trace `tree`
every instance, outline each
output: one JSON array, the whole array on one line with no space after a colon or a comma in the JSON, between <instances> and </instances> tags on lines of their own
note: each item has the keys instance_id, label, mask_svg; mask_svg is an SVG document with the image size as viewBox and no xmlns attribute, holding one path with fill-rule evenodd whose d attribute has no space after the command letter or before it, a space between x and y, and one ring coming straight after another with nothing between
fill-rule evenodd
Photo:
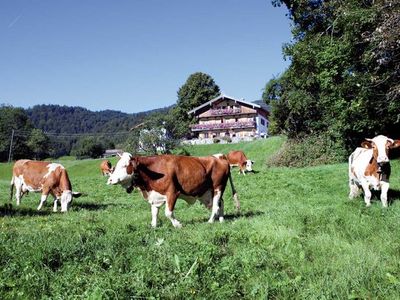
<instances>
[{"instance_id":1,"label":"tree","mask_svg":"<svg viewBox=\"0 0 400 300\"><path fill-rule=\"evenodd\" d=\"M28 147L30 148L32 152L35 159L42 159L48 156L49 154L49 149L50 141L49 139L41 130L37 129L33 129L27 142Z\"/></svg>"},{"instance_id":2,"label":"tree","mask_svg":"<svg viewBox=\"0 0 400 300\"><path fill-rule=\"evenodd\" d=\"M274 131L287 133L290 138L299 138L309 135L325 135L335 144L343 144L349 149L359 143L361 139L379 134L398 134L400 130L399 78L400 74L399 46L400 26L399 1L366 1L350 0L344 1L274 0L275 5L286 5L289 10L289 16L293 22L293 42L285 45L283 49L285 57L290 59L291 65L281 76L267 83L262 98L272 106L272 122Z\"/></svg>"},{"instance_id":3,"label":"tree","mask_svg":"<svg viewBox=\"0 0 400 300\"><path fill-rule=\"evenodd\" d=\"M205 103L219 95L220 91L219 87L215 83L213 79L210 75L201 72L197 72L190 75L184 85L182 85L178 91L178 99L176 105L170 113L170 118L166 121L171 133L173 137L178 138L190 137L190 126L194 121L192 116L188 115L188 112L192 109L204 103Z\"/></svg>"},{"instance_id":4,"label":"tree","mask_svg":"<svg viewBox=\"0 0 400 300\"><path fill-rule=\"evenodd\" d=\"M31 150L27 144L27 137L30 133L33 128L32 124L30 123L27 115L22 108L15 108L11 106L2 105L0 108L0 161L7 161L10 147L11 138L12 130L15 130L15 134L13 140L12 155L12 159L29 158L31 154Z\"/></svg>"},{"instance_id":5,"label":"tree","mask_svg":"<svg viewBox=\"0 0 400 300\"><path fill-rule=\"evenodd\" d=\"M104 152L105 148L102 143L98 141L93 137L87 137L80 139L74 146L70 154L75 156L79 159L88 158L88 157L93 158L97 158L101 156Z\"/></svg>"},{"instance_id":6,"label":"tree","mask_svg":"<svg viewBox=\"0 0 400 300\"><path fill-rule=\"evenodd\" d=\"M170 116L171 115L167 115L159 113L154 113L146 118L142 125L134 129L132 133L125 146L129 149L128 152L143 152L147 154L156 154L160 153L164 154L169 153L179 144L179 141L174 138L170 135L166 120L169 120Z\"/></svg>"}]
</instances>

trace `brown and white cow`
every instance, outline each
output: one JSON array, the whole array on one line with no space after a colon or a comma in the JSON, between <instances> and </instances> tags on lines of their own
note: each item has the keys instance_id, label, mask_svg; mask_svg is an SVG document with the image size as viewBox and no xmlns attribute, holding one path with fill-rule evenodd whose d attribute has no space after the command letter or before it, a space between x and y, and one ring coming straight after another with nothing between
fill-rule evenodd
<instances>
[{"instance_id":1,"label":"brown and white cow","mask_svg":"<svg viewBox=\"0 0 400 300\"><path fill-rule=\"evenodd\" d=\"M111 162L108 160L103 160L100 165L100 169L103 176L110 176L113 171L114 167L113 169Z\"/></svg>"},{"instance_id":2,"label":"brown and white cow","mask_svg":"<svg viewBox=\"0 0 400 300\"><path fill-rule=\"evenodd\" d=\"M40 203L37 209L41 209L49 194L53 195L54 201L53 211L57 212L57 201L59 200L61 204L61 211L66 213L73 197L78 197L82 194L77 192L72 192L71 184L66 170L61 164L41 161L23 160L19 160L14 163L10 191L10 202L12 199L14 185L16 189L16 193L15 193L17 205L20 205L20 202L23 195L29 192L41 192L42 194Z\"/></svg>"},{"instance_id":3,"label":"brown and white cow","mask_svg":"<svg viewBox=\"0 0 400 300\"><path fill-rule=\"evenodd\" d=\"M243 151L237 150L233 150L228 153L226 157L231 167L235 167L235 166L239 167L239 175L241 172L244 176L246 171L249 172L253 172L252 167L252 166L254 162L252 160L248 160L246 156Z\"/></svg>"},{"instance_id":4,"label":"brown and white cow","mask_svg":"<svg viewBox=\"0 0 400 300\"><path fill-rule=\"evenodd\" d=\"M198 198L207 208L211 209L211 215L208 222L212 223L217 216L222 223L224 215L224 209L222 197L229 178L233 196L237 209L239 208L239 203L236 192L233 185L228 161L211 156L205 157L195 157L170 155L150 156L137 156L133 157L128 153L123 153L107 183L112 185L119 184L125 188L128 193L132 192L134 187L138 187L144 198L148 201L151 206L152 218L151 225L156 228L159 208L165 203L165 215L172 223L174 227L181 227L181 223L174 217L173 211L178 197L183 199L192 205Z\"/></svg>"},{"instance_id":5,"label":"brown and white cow","mask_svg":"<svg viewBox=\"0 0 400 300\"><path fill-rule=\"evenodd\" d=\"M364 199L366 206L370 206L371 194L370 189L381 190L381 193L380 197L383 207L387 207L387 195L389 188L389 179L391 170L388 156L389 150L400 146L400 140L394 140L380 134L372 139L367 139L349 156L349 187L350 189L349 198L352 199L358 196L362 189L364 193Z\"/></svg>"}]
</instances>

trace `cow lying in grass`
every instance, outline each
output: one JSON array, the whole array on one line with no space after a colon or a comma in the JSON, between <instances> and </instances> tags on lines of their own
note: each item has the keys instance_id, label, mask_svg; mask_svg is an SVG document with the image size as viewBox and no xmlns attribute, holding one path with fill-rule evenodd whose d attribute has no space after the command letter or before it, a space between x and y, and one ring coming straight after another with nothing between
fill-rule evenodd
<instances>
[{"instance_id":1,"label":"cow lying in grass","mask_svg":"<svg viewBox=\"0 0 400 300\"><path fill-rule=\"evenodd\" d=\"M370 206L371 194L370 189L381 190L381 194L380 197L383 207L387 207L387 195L389 188L389 179L391 171L388 155L390 149L396 148L400 146L400 140L394 140L380 134L372 139L367 139L349 156L349 183L350 191L349 198L352 199L358 196L362 189L364 193L364 199L366 206Z\"/></svg>"},{"instance_id":2,"label":"cow lying in grass","mask_svg":"<svg viewBox=\"0 0 400 300\"><path fill-rule=\"evenodd\" d=\"M233 196L237 208L239 208L239 203L237 196L231 177L229 163L225 160L219 159L212 156L206 157L195 157L170 155L150 156L137 156L133 157L128 153L123 153L108 181L108 184L119 184L125 188L128 193L132 192L134 187L138 187L144 198L148 201L151 206L152 218L151 225L156 228L159 208L165 203L165 215L172 223L174 227L181 227L181 223L175 218L173 213L177 198L181 198L192 204L198 199L208 208L211 209L210 223L218 217L221 223L224 217L224 208L222 196L229 178Z\"/></svg>"},{"instance_id":3,"label":"cow lying in grass","mask_svg":"<svg viewBox=\"0 0 400 300\"><path fill-rule=\"evenodd\" d=\"M53 211L57 212L57 201L60 201L61 205L61 211L66 213L73 197L78 197L82 194L78 192L72 192L72 188L66 169L60 164L42 161L22 160L17 160L14 165L10 189L10 202L12 199L14 185L16 189L16 193L15 193L17 205L20 205L20 202L23 195L29 192L41 192L42 194L40 203L37 209L41 209L49 194L53 195L54 199L54 204Z\"/></svg>"}]
</instances>

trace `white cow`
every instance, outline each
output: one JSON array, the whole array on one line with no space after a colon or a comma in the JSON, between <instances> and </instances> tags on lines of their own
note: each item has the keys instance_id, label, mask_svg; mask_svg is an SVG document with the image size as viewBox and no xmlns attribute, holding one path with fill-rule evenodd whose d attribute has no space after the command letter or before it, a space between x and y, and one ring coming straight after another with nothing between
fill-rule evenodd
<instances>
[{"instance_id":1,"label":"white cow","mask_svg":"<svg viewBox=\"0 0 400 300\"><path fill-rule=\"evenodd\" d=\"M383 207L387 207L387 194L389 189L390 165L388 156L389 150L400 146L400 140L394 140L380 134L372 139L367 139L349 156L349 183L350 191L349 198L353 199L359 195L362 187L364 194L364 200L367 207L371 205L371 193L370 189L381 190L381 195L380 197Z\"/></svg>"}]
</instances>

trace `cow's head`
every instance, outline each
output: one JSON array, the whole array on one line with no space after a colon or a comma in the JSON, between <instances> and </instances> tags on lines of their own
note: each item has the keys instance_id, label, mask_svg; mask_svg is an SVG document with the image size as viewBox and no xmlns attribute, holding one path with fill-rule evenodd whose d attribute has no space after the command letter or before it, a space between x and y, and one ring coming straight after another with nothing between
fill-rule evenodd
<instances>
[{"instance_id":1,"label":"cow's head","mask_svg":"<svg viewBox=\"0 0 400 300\"><path fill-rule=\"evenodd\" d=\"M373 150L373 156L376 160L378 164L382 164L390 162L389 161L388 154L390 149L399 147L400 145L400 140L394 140L382 135L380 135L370 139L366 138L364 142L360 145L364 148L371 149Z\"/></svg>"},{"instance_id":2,"label":"cow's head","mask_svg":"<svg viewBox=\"0 0 400 300\"><path fill-rule=\"evenodd\" d=\"M77 198L81 196L83 194L79 192L73 192L69 190L64 190L61 196L61 212L67 212L69 207L72 202L73 197Z\"/></svg>"},{"instance_id":3,"label":"cow's head","mask_svg":"<svg viewBox=\"0 0 400 300\"><path fill-rule=\"evenodd\" d=\"M254 162L255 161L250 160L246 160L246 171L251 172L253 171L252 166Z\"/></svg>"},{"instance_id":4,"label":"cow's head","mask_svg":"<svg viewBox=\"0 0 400 300\"><path fill-rule=\"evenodd\" d=\"M128 192L132 191L133 182L134 170L136 166L134 160L132 160L132 154L125 152L120 156L120 159L115 166L113 171L110 176L107 182L108 185L112 185L119 184L123 186Z\"/></svg>"}]
</instances>

